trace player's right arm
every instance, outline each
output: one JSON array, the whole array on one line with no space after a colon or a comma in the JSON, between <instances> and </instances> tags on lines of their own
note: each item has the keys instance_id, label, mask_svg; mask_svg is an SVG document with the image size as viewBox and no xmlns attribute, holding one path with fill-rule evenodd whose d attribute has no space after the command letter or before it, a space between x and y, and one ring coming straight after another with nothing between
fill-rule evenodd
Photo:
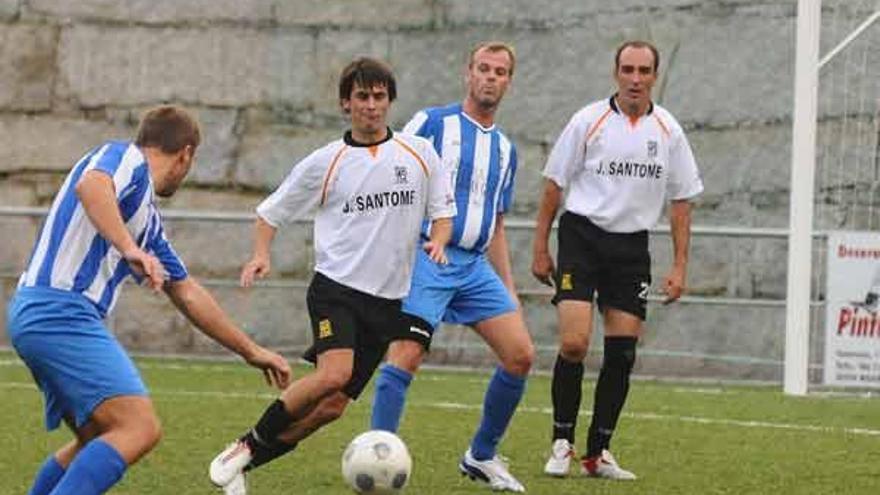
<instances>
[{"instance_id":1,"label":"player's right arm","mask_svg":"<svg viewBox=\"0 0 880 495\"><path fill-rule=\"evenodd\" d=\"M258 216L254 226L254 236L253 251L251 259L244 266L240 278L240 282L241 286L247 288L252 286L255 278L261 279L267 276L271 270L271 245L277 229L262 218Z\"/></svg>"},{"instance_id":2,"label":"player's right arm","mask_svg":"<svg viewBox=\"0 0 880 495\"><path fill-rule=\"evenodd\" d=\"M555 270L554 262L549 250L549 236L552 224L561 202L562 190L552 179L545 179L545 185L538 212L533 244L533 253L532 274L537 280L546 285L552 286L552 277Z\"/></svg>"},{"instance_id":3,"label":"player's right arm","mask_svg":"<svg viewBox=\"0 0 880 495\"><path fill-rule=\"evenodd\" d=\"M339 159L344 150L344 145L342 147L328 146L316 151L295 165L279 187L257 207L257 218L254 224L254 238L252 255L242 268L240 283L242 287L251 287L256 279L262 279L271 272L271 245L278 228L289 221L302 217L320 203L322 196L322 187L330 187L329 180L330 166Z\"/></svg>"},{"instance_id":4,"label":"player's right arm","mask_svg":"<svg viewBox=\"0 0 880 495\"><path fill-rule=\"evenodd\" d=\"M100 235L116 248L134 271L140 275L145 276L148 285L154 290L160 290L164 282L164 271L160 262L156 257L147 253L138 246L125 226L118 204L113 178L105 172L97 170L88 170L80 179L75 188L76 193L88 217Z\"/></svg>"},{"instance_id":5,"label":"player's right arm","mask_svg":"<svg viewBox=\"0 0 880 495\"><path fill-rule=\"evenodd\" d=\"M177 308L197 327L204 333L223 346L239 355L251 365L262 370L268 384L284 389L289 384L291 373L289 365L283 357L256 344L249 336L239 329L231 319L222 309L209 291L190 276L181 280L166 284L165 291Z\"/></svg>"},{"instance_id":6,"label":"player's right arm","mask_svg":"<svg viewBox=\"0 0 880 495\"><path fill-rule=\"evenodd\" d=\"M545 285L552 286L552 277L555 270L554 262L549 250L549 236L552 224L562 201L563 193L578 166L583 163L585 145L584 141L586 125L580 111L573 116L555 143L543 172L545 179L545 185L539 207L533 244L533 254L532 273L535 278Z\"/></svg>"}]
</instances>

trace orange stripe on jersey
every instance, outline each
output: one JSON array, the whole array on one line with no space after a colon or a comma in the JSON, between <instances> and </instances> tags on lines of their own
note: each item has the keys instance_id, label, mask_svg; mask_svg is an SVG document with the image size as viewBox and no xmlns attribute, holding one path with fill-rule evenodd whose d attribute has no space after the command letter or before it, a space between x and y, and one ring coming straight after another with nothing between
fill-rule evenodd
<instances>
[{"instance_id":1,"label":"orange stripe on jersey","mask_svg":"<svg viewBox=\"0 0 880 495\"><path fill-rule=\"evenodd\" d=\"M652 116L653 115L660 126L665 135L666 135L668 139L671 135L671 134L668 128L661 118L655 113L652 112Z\"/></svg>"},{"instance_id":2,"label":"orange stripe on jersey","mask_svg":"<svg viewBox=\"0 0 880 495\"><path fill-rule=\"evenodd\" d=\"M612 108L608 108L605 112L592 126L588 131L586 137L586 141L588 144L590 140L594 133L598 131L598 130L602 124L612 112Z\"/></svg>"},{"instance_id":3,"label":"orange stripe on jersey","mask_svg":"<svg viewBox=\"0 0 880 495\"><path fill-rule=\"evenodd\" d=\"M426 177L430 177L430 173L428 168L421 156L411 147L405 143L401 140L395 137L394 140L396 142L407 151L414 156L422 168L426 176Z\"/></svg>"},{"instance_id":4,"label":"orange stripe on jersey","mask_svg":"<svg viewBox=\"0 0 880 495\"><path fill-rule=\"evenodd\" d=\"M377 155L378 151L378 146L376 145L372 145L368 147L368 151L374 159Z\"/></svg>"},{"instance_id":5,"label":"orange stripe on jersey","mask_svg":"<svg viewBox=\"0 0 880 495\"><path fill-rule=\"evenodd\" d=\"M323 183L322 190L320 205L324 206L323 205L326 201L328 193L330 183L333 173L335 170L343 153L348 147L347 145L343 145L341 149L337 152L332 161L325 176Z\"/></svg>"}]
</instances>

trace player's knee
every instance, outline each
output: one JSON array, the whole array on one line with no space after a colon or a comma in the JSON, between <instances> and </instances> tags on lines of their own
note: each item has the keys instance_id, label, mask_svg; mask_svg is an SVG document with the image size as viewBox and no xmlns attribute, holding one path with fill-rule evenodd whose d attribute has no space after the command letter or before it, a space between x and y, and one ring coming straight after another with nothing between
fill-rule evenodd
<instances>
[{"instance_id":1,"label":"player's knee","mask_svg":"<svg viewBox=\"0 0 880 495\"><path fill-rule=\"evenodd\" d=\"M511 353L502 360L502 364L507 372L519 376L524 376L528 374L535 359L535 352L533 343L529 342Z\"/></svg>"},{"instance_id":2,"label":"player's knee","mask_svg":"<svg viewBox=\"0 0 880 495\"><path fill-rule=\"evenodd\" d=\"M560 344L559 354L567 361L572 362L581 362L586 357L588 349L588 342L584 339L563 339Z\"/></svg>"},{"instance_id":3,"label":"player's knee","mask_svg":"<svg viewBox=\"0 0 880 495\"><path fill-rule=\"evenodd\" d=\"M152 450L160 442L163 435L163 432L160 420L156 415L149 415L141 420L137 426L136 429L140 442L144 450L147 451Z\"/></svg>"},{"instance_id":4,"label":"player's knee","mask_svg":"<svg viewBox=\"0 0 880 495\"><path fill-rule=\"evenodd\" d=\"M607 340L605 344L605 349L603 357L603 369L608 369L619 370L627 374L631 372L636 360L636 347L637 339L634 338L630 339L621 339L621 341L610 344Z\"/></svg>"},{"instance_id":5,"label":"player's knee","mask_svg":"<svg viewBox=\"0 0 880 495\"><path fill-rule=\"evenodd\" d=\"M397 340L390 344L386 359L389 364L413 374L417 371L424 357L424 347L419 343L412 340Z\"/></svg>"}]
</instances>

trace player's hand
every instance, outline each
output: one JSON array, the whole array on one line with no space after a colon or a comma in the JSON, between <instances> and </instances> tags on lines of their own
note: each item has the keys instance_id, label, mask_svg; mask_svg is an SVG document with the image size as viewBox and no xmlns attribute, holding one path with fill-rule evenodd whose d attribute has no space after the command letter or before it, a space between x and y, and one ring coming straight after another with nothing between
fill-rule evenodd
<instances>
[{"instance_id":1,"label":"player's hand","mask_svg":"<svg viewBox=\"0 0 880 495\"><path fill-rule=\"evenodd\" d=\"M553 287L553 281L552 277L555 270L554 261L548 252L541 252L533 254L532 272L533 276L541 283L548 286Z\"/></svg>"},{"instance_id":2,"label":"player's hand","mask_svg":"<svg viewBox=\"0 0 880 495\"><path fill-rule=\"evenodd\" d=\"M263 347L257 346L256 350L246 359L250 365L262 370L267 384L282 390L286 388L289 384L292 376L292 372L288 363L284 357Z\"/></svg>"},{"instance_id":3,"label":"player's hand","mask_svg":"<svg viewBox=\"0 0 880 495\"><path fill-rule=\"evenodd\" d=\"M268 257L260 256L255 256L245 264L240 275L240 285L245 288L251 287L256 279L263 279L271 272L271 263Z\"/></svg>"},{"instance_id":4,"label":"player's hand","mask_svg":"<svg viewBox=\"0 0 880 495\"><path fill-rule=\"evenodd\" d=\"M166 278L166 273L162 264L156 257L147 253L137 246L123 253L123 257L135 274L144 278L143 283L151 289L158 292L162 289Z\"/></svg>"},{"instance_id":5,"label":"player's hand","mask_svg":"<svg viewBox=\"0 0 880 495\"><path fill-rule=\"evenodd\" d=\"M666 297L663 302L663 304L669 304L679 299L684 291L685 287L686 267L679 265L673 267L664 279L664 290Z\"/></svg>"},{"instance_id":6,"label":"player's hand","mask_svg":"<svg viewBox=\"0 0 880 495\"><path fill-rule=\"evenodd\" d=\"M422 245L422 249L426 252L430 259L439 264L447 264L448 260L445 253L445 246L444 244L429 240Z\"/></svg>"}]
</instances>

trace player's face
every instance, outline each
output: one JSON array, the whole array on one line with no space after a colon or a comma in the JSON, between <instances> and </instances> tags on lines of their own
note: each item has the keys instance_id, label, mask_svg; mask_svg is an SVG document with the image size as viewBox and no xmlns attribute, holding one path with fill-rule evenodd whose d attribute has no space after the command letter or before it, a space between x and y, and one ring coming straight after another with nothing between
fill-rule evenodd
<instances>
[{"instance_id":1,"label":"player's face","mask_svg":"<svg viewBox=\"0 0 880 495\"><path fill-rule=\"evenodd\" d=\"M639 48L630 46L626 48L621 52L615 76L618 87L618 100L624 105L629 107L636 106L643 111L650 101L652 88L657 78L657 74L654 69L654 57L652 51L646 47Z\"/></svg>"},{"instance_id":2,"label":"player's face","mask_svg":"<svg viewBox=\"0 0 880 495\"><path fill-rule=\"evenodd\" d=\"M173 195L180 186L191 168L194 160L194 151L193 147L188 145L178 152L172 155L169 167L161 183L156 185L155 191L158 196L163 197L169 197Z\"/></svg>"},{"instance_id":3,"label":"player's face","mask_svg":"<svg viewBox=\"0 0 880 495\"><path fill-rule=\"evenodd\" d=\"M511 81L511 61L510 56L506 50L491 51L484 48L474 54L472 63L469 65L466 78L468 95L467 97L483 109L492 110L499 105Z\"/></svg>"},{"instance_id":4,"label":"player's face","mask_svg":"<svg viewBox=\"0 0 880 495\"><path fill-rule=\"evenodd\" d=\"M375 85L370 88L365 88L354 83L350 98L342 101L342 107L351 116L352 132L357 137L372 139L374 137L384 135L387 126L386 121L388 111L390 107L390 100L387 87L383 85Z\"/></svg>"}]
</instances>

